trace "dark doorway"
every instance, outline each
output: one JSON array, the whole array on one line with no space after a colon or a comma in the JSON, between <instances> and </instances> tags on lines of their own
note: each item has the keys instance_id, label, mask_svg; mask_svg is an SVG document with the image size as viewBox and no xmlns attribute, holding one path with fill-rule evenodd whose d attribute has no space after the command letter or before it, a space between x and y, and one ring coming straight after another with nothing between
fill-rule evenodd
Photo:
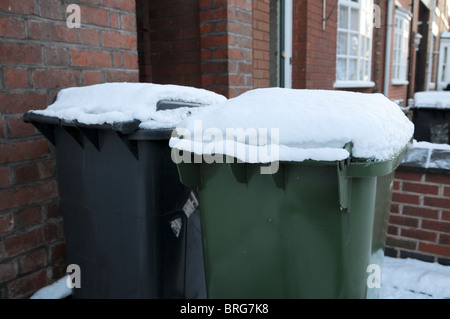
<instances>
[{"instance_id":1,"label":"dark doorway","mask_svg":"<svg viewBox=\"0 0 450 319\"><path fill-rule=\"evenodd\" d=\"M414 87L414 92L425 91L426 76L427 58L427 54L429 22L430 11L420 0L419 5L418 32L422 37L416 59L416 71Z\"/></svg>"}]
</instances>

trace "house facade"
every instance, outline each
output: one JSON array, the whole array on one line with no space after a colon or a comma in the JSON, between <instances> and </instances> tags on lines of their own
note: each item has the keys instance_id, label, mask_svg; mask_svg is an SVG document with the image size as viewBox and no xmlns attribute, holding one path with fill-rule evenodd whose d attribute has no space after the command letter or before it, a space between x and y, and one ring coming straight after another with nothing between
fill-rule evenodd
<instances>
[{"instance_id":1,"label":"house facade","mask_svg":"<svg viewBox=\"0 0 450 319\"><path fill-rule=\"evenodd\" d=\"M437 88L439 68L446 61L445 52L439 54L441 34L449 29L448 17L449 7L448 1L420 0L256 0L251 1L201 0L172 1L168 3L138 0L139 50L141 80L165 83L173 83L204 87L232 97L248 89L273 86L312 89L339 89L366 92L381 92L405 107L415 92Z\"/></svg>"}]
</instances>

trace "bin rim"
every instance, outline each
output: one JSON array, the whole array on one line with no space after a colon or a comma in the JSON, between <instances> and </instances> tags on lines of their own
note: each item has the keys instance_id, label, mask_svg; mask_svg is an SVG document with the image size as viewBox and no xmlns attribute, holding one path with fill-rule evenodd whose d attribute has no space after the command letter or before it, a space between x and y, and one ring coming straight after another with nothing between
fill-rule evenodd
<instances>
[{"instance_id":1,"label":"bin rim","mask_svg":"<svg viewBox=\"0 0 450 319\"><path fill-rule=\"evenodd\" d=\"M396 170L406 156L406 155L413 147L413 138L411 138L409 142L405 145L403 149L398 152L390 158L386 160L378 161L368 159L356 158L350 155L348 158L341 161L318 161L314 160L296 161L279 161L280 165L296 165L327 166L331 166L336 167L336 163L343 163L347 168L347 177L374 177L387 175ZM232 164L237 165L241 164L252 165L258 165L263 166L271 163L249 163L243 162L231 156L223 155L224 160L221 162L225 165L231 163L225 159L228 157L233 159ZM178 163L178 165L183 164L192 164L194 165L203 164L204 162L199 163L192 161L189 163ZM194 153L189 152L192 160ZM178 151L187 152L180 150Z\"/></svg>"},{"instance_id":2,"label":"bin rim","mask_svg":"<svg viewBox=\"0 0 450 319\"><path fill-rule=\"evenodd\" d=\"M413 138L411 138L404 148L398 152L389 159L382 161L361 161L357 160L352 162L348 168L348 176L353 177L359 177L382 176L387 175L395 171L404 159L409 151L413 148Z\"/></svg>"},{"instance_id":3,"label":"bin rim","mask_svg":"<svg viewBox=\"0 0 450 319\"><path fill-rule=\"evenodd\" d=\"M376 161L368 159L349 157L348 159L341 161L322 161L306 160L302 162L296 162L280 161L280 164L301 164L319 166L336 166L336 163L343 162L347 165L348 169L347 174L348 177L374 177L387 175L396 170L407 154L412 148L412 139L403 149L389 159L381 161Z\"/></svg>"},{"instance_id":4,"label":"bin rim","mask_svg":"<svg viewBox=\"0 0 450 319\"><path fill-rule=\"evenodd\" d=\"M107 130L111 130L128 136L129 140L168 140L171 136L174 128L143 129L139 128L141 121L138 120L111 123L97 124L87 124L76 121L70 121L62 119L58 117L43 115L29 111L23 115L23 120L28 123L35 124L44 124L56 126L77 128L84 129Z\"/></svg>"}]
</instances>

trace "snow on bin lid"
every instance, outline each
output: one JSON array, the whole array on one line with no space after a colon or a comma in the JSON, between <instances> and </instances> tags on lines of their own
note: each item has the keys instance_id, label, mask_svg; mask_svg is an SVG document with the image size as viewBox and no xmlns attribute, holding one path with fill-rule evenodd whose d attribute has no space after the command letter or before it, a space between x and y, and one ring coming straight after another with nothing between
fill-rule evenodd
<instances>
[{"instance_id":1,"label":"snow on bin lid","mask_svg":"<svg viewBox=\"0 0 450 319\"><path fill-rule=\"evenodd\" d=\"M267 88L251 90L237 97L211 107L205 111L181 121L176 130L179 136L170 138L170 147L202 155L209 154L223 154L233 156L243 161L264 163L275 160L288 161L301 161L305 160L330 161L348 159L349 153L344 147L348 142L353 142L352 157L375 160L387 160L397 155L411 140L414 130L414 126L397 105L381 94L369 94L341 91L284 89L280 88ZM256 148L269 148L273 145L278 144L278 157L265 161L261 158L251 159L248 155L227 146L230 142L240 145L245 144L245 152L250 152ZM227 129L242 128L248 135L244 143L240 143L227 133ZM272 135L268 134L267 143L257 142L261 135L271 131L278 128L279 143L273 143ZM221 131L223 142L216 138L217 131ZM258 138L252 138L251 134L256 134ZM214 141L209 137L214 134ZM212 129L205 135L207 129Z\"/></svg>"},{"instance_id":2,"label":"snow on bin lid","mask_svg":"<svg viewBox=\"0 0 450 319\"><path fill-rule=\"evenodd\" d=\"M32 111L35 113L58 118L69 121L77 121L84 124L109 124L137 120L141 120L140 129L174 128L182 119L197 112L203 108L194 108L182 107L175 109L157 111L156 106L159 100L181 101L205 105L209 105L226 101L224 96L202 89L184 86L172 85L164 85L148 83L106 83L82 87L75 87L63 89L58 93L56 101L44 110Z\"/></svg>"},{"instance_id":3,"label":"snow on bin lid","mask_svg":"<svg viewBox=\"0 0 450 319\"><path fill-rule=\"evenodd\" d=\"M447 109L450 108L450 91L427 91L425 92L418 92L414 94L414 107L421 108L443 108Z\"/></svg>"}]
</instances>

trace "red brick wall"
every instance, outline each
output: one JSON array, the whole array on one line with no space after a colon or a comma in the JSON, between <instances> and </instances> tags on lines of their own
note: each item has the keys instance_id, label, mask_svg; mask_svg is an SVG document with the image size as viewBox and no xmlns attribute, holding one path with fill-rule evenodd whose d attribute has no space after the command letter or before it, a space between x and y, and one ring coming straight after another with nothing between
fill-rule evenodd
<instances>
[{"instance_id":1,"label":"red brick wall","mask_svg":"<svg viewBox=\"0 0 450 319\"><path fill-rule=\"evenodd\" d=\"M253 20L252 15L252 0L243 0L239 1L228 1L228 20L227 24L228 36L228 58L229 88L228 97L234 97L245 92L253 88L253 51L252 24Z\"/></svg>"},{"instance_id":2,"label":"red brick wall","mask_svg":"<svg viewBox=\"0 0 450 319\"><path fill-rule=\"evenodd\" d=\"M255 88L260 88L269 87L270 63L270 20L269 16L270 14L270 0L253 0L253 31L252 35L253 39L253 84Z\"/></svg>"},{"instance_id":3,"label":"red brick wall","mask_svg":"<svg viewBox=\"0 0 450 319\"><path fill-rule=\"evenodd\" d=\"M396 256L418 258L430 261L439 261L443 259L450 263L450 175L442 175L417 172L397 171L395 175L393 194L387 241L387 247L391 248Z\"/></svg>"},{"instance_id":4,"label":"red brick wall","mask_svg":"<svg viewBox=\"0 0 450 319\"><path fill-rule=\"evenodd\" d=\"M269 75L258 73L263 68L268 68L268 55L266 64L253 61L253 45L263 49L269 44L261 44L254 39L254 22L258 21L258 28L265 24L264 28L268 30L268 0L242 1L204 0L153 1L137 0L137 11L140 80L146 82L178 84L205 88L230 97L235 96L253 88L254 74L260 77ZM258 11L254 17L252 12L254 8ZM254 73L253 69L254 65L259 70Z\"/></svg>"},{"instance_id":5,"label":"red brick wall","mask_svg":"<svg viewBox=\"0 0 450 319\"><path fill-rule=\"evenodd\" d=\"M49 142L36 131L33 126L22 121L23 113L31 109L42 109L52 102L60 88L116 81L138 81L137 44L134 1L99 0L95 1L69 1L79 4L81 9L81 28L69 29L66 25L66 9L69 2L53 0L1 0L0 5L0 298L25 298L38 289L65 275L65 248L64 231L60 212L53 150Z\"/></svg>"},{"instance_id":6,"label":"red brick wall","mask_svg":"<svg viewBox=\"0 0 450 319\"><path fill-rule=\"evenodd\" d=\"M253 87L253 75L252 2L248 0L236 1L199 0L200 14L200 36L201 58L201 86L229 97L233 97L238 95Z\"/></svg>"},{"instance_id":7,"label":"red brick wall","mask_svg":"<svg viewBox=\"0 0 450 319\"><path fill-rule=\"evenodd\" d=\"M200 40L198 0L147 1L137 0L137 19L140 27L139 38L141 81L152 82L156 83L185 85L197 87L201 86L200 73Z\"/></svg>"},{"instance_id":8,"label":"red brick wall","mask_svg":"<svg viewBox=\"0 0 450 319\"><path fill-rule=\"evenodd\" d=\"M293 0L293 75L292 84L293 88L324 89L332 89L336 78L336 59L337 37L337 7L332 3L328 3L326 10L326 17L328 18L324 31L322 27L322 2L314 0Z\"/></svg>"},{"instance_id":9,"label":"red brick wall","mask_svg":"<svg viewBox=\"0 0 450 319\"><path fill-rule=\"evenodd\" d=\"M374 4L380 6L380 21L381 23L379 28L374 28L373 33L373 42L372 44L374 49L372 53L372 79L375 83L375 87L371 89L373 92L382 93L384 89L383 82L384 84L384 75L385 57L386 35L387 8L387 2L384 0L375 0Z\"/></svg>"}]
</instances>

